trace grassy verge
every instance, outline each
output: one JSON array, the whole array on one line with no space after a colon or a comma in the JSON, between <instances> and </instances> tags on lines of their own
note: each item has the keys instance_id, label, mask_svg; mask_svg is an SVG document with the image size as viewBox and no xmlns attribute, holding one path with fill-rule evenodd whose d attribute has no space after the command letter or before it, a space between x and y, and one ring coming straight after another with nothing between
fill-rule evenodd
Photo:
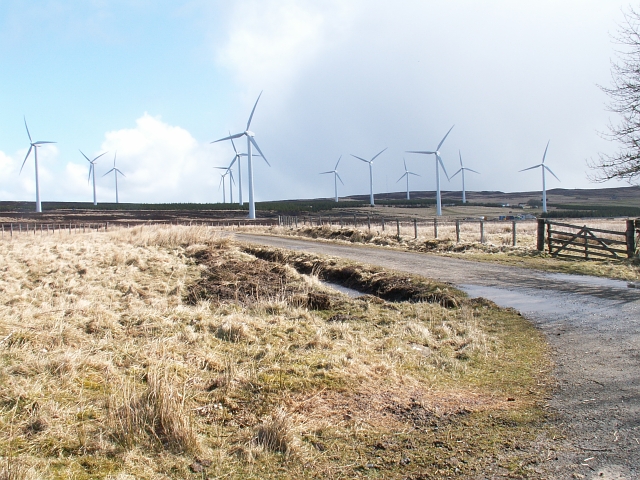
<instances>
[{"instance_id":1,"label":"grassy verge","mask_svg":"<svg viewBox=\"0 0 640 480\"><path fill-rule=\"evenodd\" d=\"M403 237L399 240L395 236L349 228L340 229L324 227L310 227L295 229L269 227L264 229L263 233L282 236L289 236L348 244L361 244L409 251L429 253L483 262L489 262L559 273L597 276L630 281L640 280L640 263L638 259L606 260L591 260L560 258L554 258L545 252L540 252L531 246L515 247L504 245L483 244L478 242L463 242L457 243L448 239L442 240L431 239L427 240ZM256 233L256 228L249 232Z\"/></svg>"},{"instance_id":2,"label":"grassy verge","mask_svg":"<svg viewBox=\"0 0 640 480\"><path fill-rule=\"evenodd\" d=\"M31 237L0 244L2 273L0 289L0 478L355 478L438 478L504 474L522 478L534 475L541 458L536 443L546 432L545 396L549 393L549 356L543 336L515 312L481 300L471 301L449 286L331 259L294 257L286 252L248 252L200 227L145 228L65 237ZM312 272L351 272L344 277L370 289L371 295L352 299L319 283L317 276L299 273L310 261Z\"/></svg>"}]
</instances>

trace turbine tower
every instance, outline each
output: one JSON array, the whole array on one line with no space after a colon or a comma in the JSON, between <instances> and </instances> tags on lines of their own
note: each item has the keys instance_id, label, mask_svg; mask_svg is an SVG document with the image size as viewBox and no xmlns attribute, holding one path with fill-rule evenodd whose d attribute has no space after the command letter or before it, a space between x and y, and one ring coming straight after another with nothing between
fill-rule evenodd
<instances>
[{"instance_id":1,"label":"turbine tower","mask_svg":"<svg viewBox=\"0 0 640 480\"><path fill-rule=\"evenodd\" d=\"M81 150L80 152L89 163L90 165L89 169L88 182L89 182L93 176L93 202L94 206L97 205L96 191L95 170L95 164L96 160L107 153L107 151L99 155L92 160L90 160Z\"/></svg>"},{"instance_id":2,"label":"turbine tower","mask_svg":"<svg viewBox=\"0 0 640 480\"><path fill-rule=\"evenodd\" d=\"M232 138L231 141L235 153L234 157L232 161L228 167L215 167L218 168L226 168L230 169L237 160L238 162L238 172L239 180L238 184L239 190L239 205L243 205L242 194L242 184L241 163L240 161L241 157L245 157L248 155L245 153L239 153L235 146ZM233 203L233 197L232 192L231 181L230 182L230 202ZM231 174L230 180L233 180L234 185L236 183ZM253 154L253 156L262 156L259 154Z\"/></svg>"},{"instance_id":3,"label":"turbine tower","mask_svg":"<svg viewBox=\"0 0 640 480\"><path fill-rule=\"evenodd\" d=\"M374 206L373 180L372 171L372 164L375 159L376 158L388 148L389 147L387 147L374 156L371 160L366 160L360 157L351 154L351 156L369 164L370 182L370 206Z\"/></svg>"},{"instance_id":4,"label":"turbine tower","mask_svg":"<svg viewBox=\"0 0 640 480\"><path fill-rule=\"evenodd\" d=\"M543 156L542 163L519 171L521 172L541 167L542 173L542 191L543 199L542 197L543 207L543 213L547 213L546 192L546 185L545 170L549 171L558 181L560 181L558 177L551 171L551 169L544 164L550 140L549 140L545 149Z\"/></svg>"},{"instance_id":5,"label":"turbine tower","mask_svg":"<svg viewBox=\"0 0 640 480\"><path fill-rule=\"evenodd\" d=\"M215 143L226 140L232 140L246 135L247 141L247 148L249 187L249 219L255 219L254 185L253 184L252 146L255 147L258 152L268 165L270 165L254 138L255 134L249 130L252 119L259 100L262 94L261 92L256 101L249 117L245 131L237 134L222 138L210 143ZM241 182L241 178L239 175L239 186Z\"/></svg>"},{"instance_id":6,"label":"turbine tower","mask_svg":"<svg viewBox=\"0 0 640 480\"><path fill-rule=\"evenodd\" d=\"M41 141L33 142L27 125L26 118L24 118L25 127L27 132L30 143L29 149L26 155L20 170L20 174L32 150L34 151L35 169L36 202L35 210L38 214L42 212L39 190L38 165L38 161L37 150L41 145L45 144L56 143L51 141Z\"/></svg>"},{"instance_id":7,"label":"turbine tower","mask_svg":"<svg viewBox=\"0 0 640 480\"><path fill-rule=\"evenodd\" d=\"M450 128L450 129L446 134L438 145L435 151L409 151L406 153L413 153L431 155L431 154L435 155L436 162L436 200L437 210L436 214L441 217L442 213L441 204L440 183L440 179L439 166L441 166L449 181L449 178L441 158L440 153L440 148L455 125Z\"/></svg>"},{"instance_id":8,"label":"turbine tower","mask_svg":"<svg viewBox=\"0 0 640 480\"><path fill-rule=\"evenodd\" d=\"M120 203L119 202L118 191L118 174L122 175L124 178L125 176L120 170L116 168L116 162L117 150L114 155L114 161L113 168L104 174L103 177L107 175L112 172L114 172L115 182L116 200L116 204Z\"/></svg>"},{"instance_id":9,"label":"turbine tower","mask_svg":"<svg viewBox=\"0 0 640 480\"><path fill-rule=\"evenodd\" d=\"M410 174L411 175L417 176L421 176L413 172L408 171L404 157L403 160L405 171L405 173L398 179L396 183L397 183L405 177L406 177L406 200L410 200L409 179Z\"/></svg>"},{"instance_id":10,"label":"turbine tower","mask_svg":"<svg viewBox=\"0 0 640 480\"><path fill-rule=\"evenodd\" d=\"M337 171L338 166L341 160L342 155L341 155L333 170L332 171L322 172L319 174L329 174L333 173L334 175L335 200L335 202L339 202L337 181L340 180L340 181L344 186L344 183L340 177Z\"/></svg>"},{"instance_id":11,"label":"turbine tower","mask_svg":"<svg viewBox=\"0 0 640 480\"><path fill-rule=\"evenodd\" d=\"M461 158L461 153L459 150L460 164L461 168L457 171L451 176L451 179L455 177L458 173L461 173L462 181L462 204L466 203L465 180L465 170L478 174L480 174L480 173L472 169L463 166L462 157Z\"/></svg>"}]
</instances>

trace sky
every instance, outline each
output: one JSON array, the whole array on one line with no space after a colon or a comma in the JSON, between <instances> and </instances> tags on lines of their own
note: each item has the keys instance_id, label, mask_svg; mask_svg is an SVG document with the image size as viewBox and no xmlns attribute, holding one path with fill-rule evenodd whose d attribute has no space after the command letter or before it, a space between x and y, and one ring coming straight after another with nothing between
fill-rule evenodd
<instances>
[{"instance_id":1,"label":"sky","mask_svg":"<svg viewBox=\"0 0 640 480\"><path fill-rule=\"evenodd\" d=\"M607 110L607 98L598 85L611 85L610 67L619 47L613 40L628 3L615 0L395 0L182 0L0 0L0 200L31 200L35 199L34 162L31 156L19 172L29 146L24 117L34 140L56 141L39 149L40 192L42 201L92 201L88 164L79 150L91 158L107 151L96 163L97 202L115 201L114 177L105 173L113 167L114 156L125 177L118 179L121 202L223 202L219 167L228 166L234 155L230 142L210 143L231 133L243 132L257 96L263 91L250 128L271 166L254 157L255 200L333 197L333 178L319 173L333 169L339 157L340 195L369 194L369 166L350 155L370 158L387 147L373 164L374 193L402 191L403 157L409 170L420 175L411 177L411 190L435 190L435 163L432 156L413 155L406 150L433 150L452 125L456 125L440 150L449 175L459 168L459 154L468 166L482 174L466 174L467 190L529 191L541 189L540 171L517 172L540 162L546 145L550 141L546 163L561 180L547 176L547 188L593 188L629 185L624 182L591 183L587 161L618 147L601 136L617 118ZM460 190L460 175L442 183L443 190ZM243 160L244 197L247 201L247 159ZM246 152L245 140L235 144Z\"/></svg>"}]
</instances>

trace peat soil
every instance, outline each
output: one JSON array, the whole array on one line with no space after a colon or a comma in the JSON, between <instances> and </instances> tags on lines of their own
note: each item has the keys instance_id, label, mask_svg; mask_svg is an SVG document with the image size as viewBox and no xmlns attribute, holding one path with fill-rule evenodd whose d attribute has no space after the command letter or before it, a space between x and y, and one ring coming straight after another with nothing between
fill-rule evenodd
<instances>
[{"instance_id":1,"label":"peat soil","mask_svg":"<svg viewBox=\"0 0 640 480\"><path fill-rule=\"evenodd\" d=\"M243 242L340 257L418 275L455 285L473 297L486 297L501 306L516 308L544 332L554 352L556 389L549 403L559 436L553 440L543 440L532 447L546 452L541 478L566 479L582 478L627 479L640 478L640 289L628 287L626 282L571 275L552 274L535 270L455 259L426 254L392 251L378 247L349 246L255 235L236 234L236 239Z\"/></svg>"}]
</instances>

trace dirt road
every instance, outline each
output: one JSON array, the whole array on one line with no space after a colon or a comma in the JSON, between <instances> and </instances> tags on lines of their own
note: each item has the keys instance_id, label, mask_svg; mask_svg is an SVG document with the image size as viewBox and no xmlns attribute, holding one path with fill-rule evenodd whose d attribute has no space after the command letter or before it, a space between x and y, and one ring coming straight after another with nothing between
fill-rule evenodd
<instances>
[{"instance_id":1,"label":"dirt road","mask_svg":"<svg viewBox=\"0 0 640 480\"><path fill-rule=\"evenodd\" d=\"M238 234L237 239L241 241L346 258L420 275L454 284L471 295L488 298L500 305L516 308L544 332L555 353L557 389L549 405L558 412L559 427L566 433L566 439L561 441L562 450L546 452L545 478L615 478L634 479L640 476L640 289L629 288L626 282L589 277L555 274L492 264L474 262L431 255L387 250L383 248L350 246L274 237Z\"/></svg>"}]
</instances>

